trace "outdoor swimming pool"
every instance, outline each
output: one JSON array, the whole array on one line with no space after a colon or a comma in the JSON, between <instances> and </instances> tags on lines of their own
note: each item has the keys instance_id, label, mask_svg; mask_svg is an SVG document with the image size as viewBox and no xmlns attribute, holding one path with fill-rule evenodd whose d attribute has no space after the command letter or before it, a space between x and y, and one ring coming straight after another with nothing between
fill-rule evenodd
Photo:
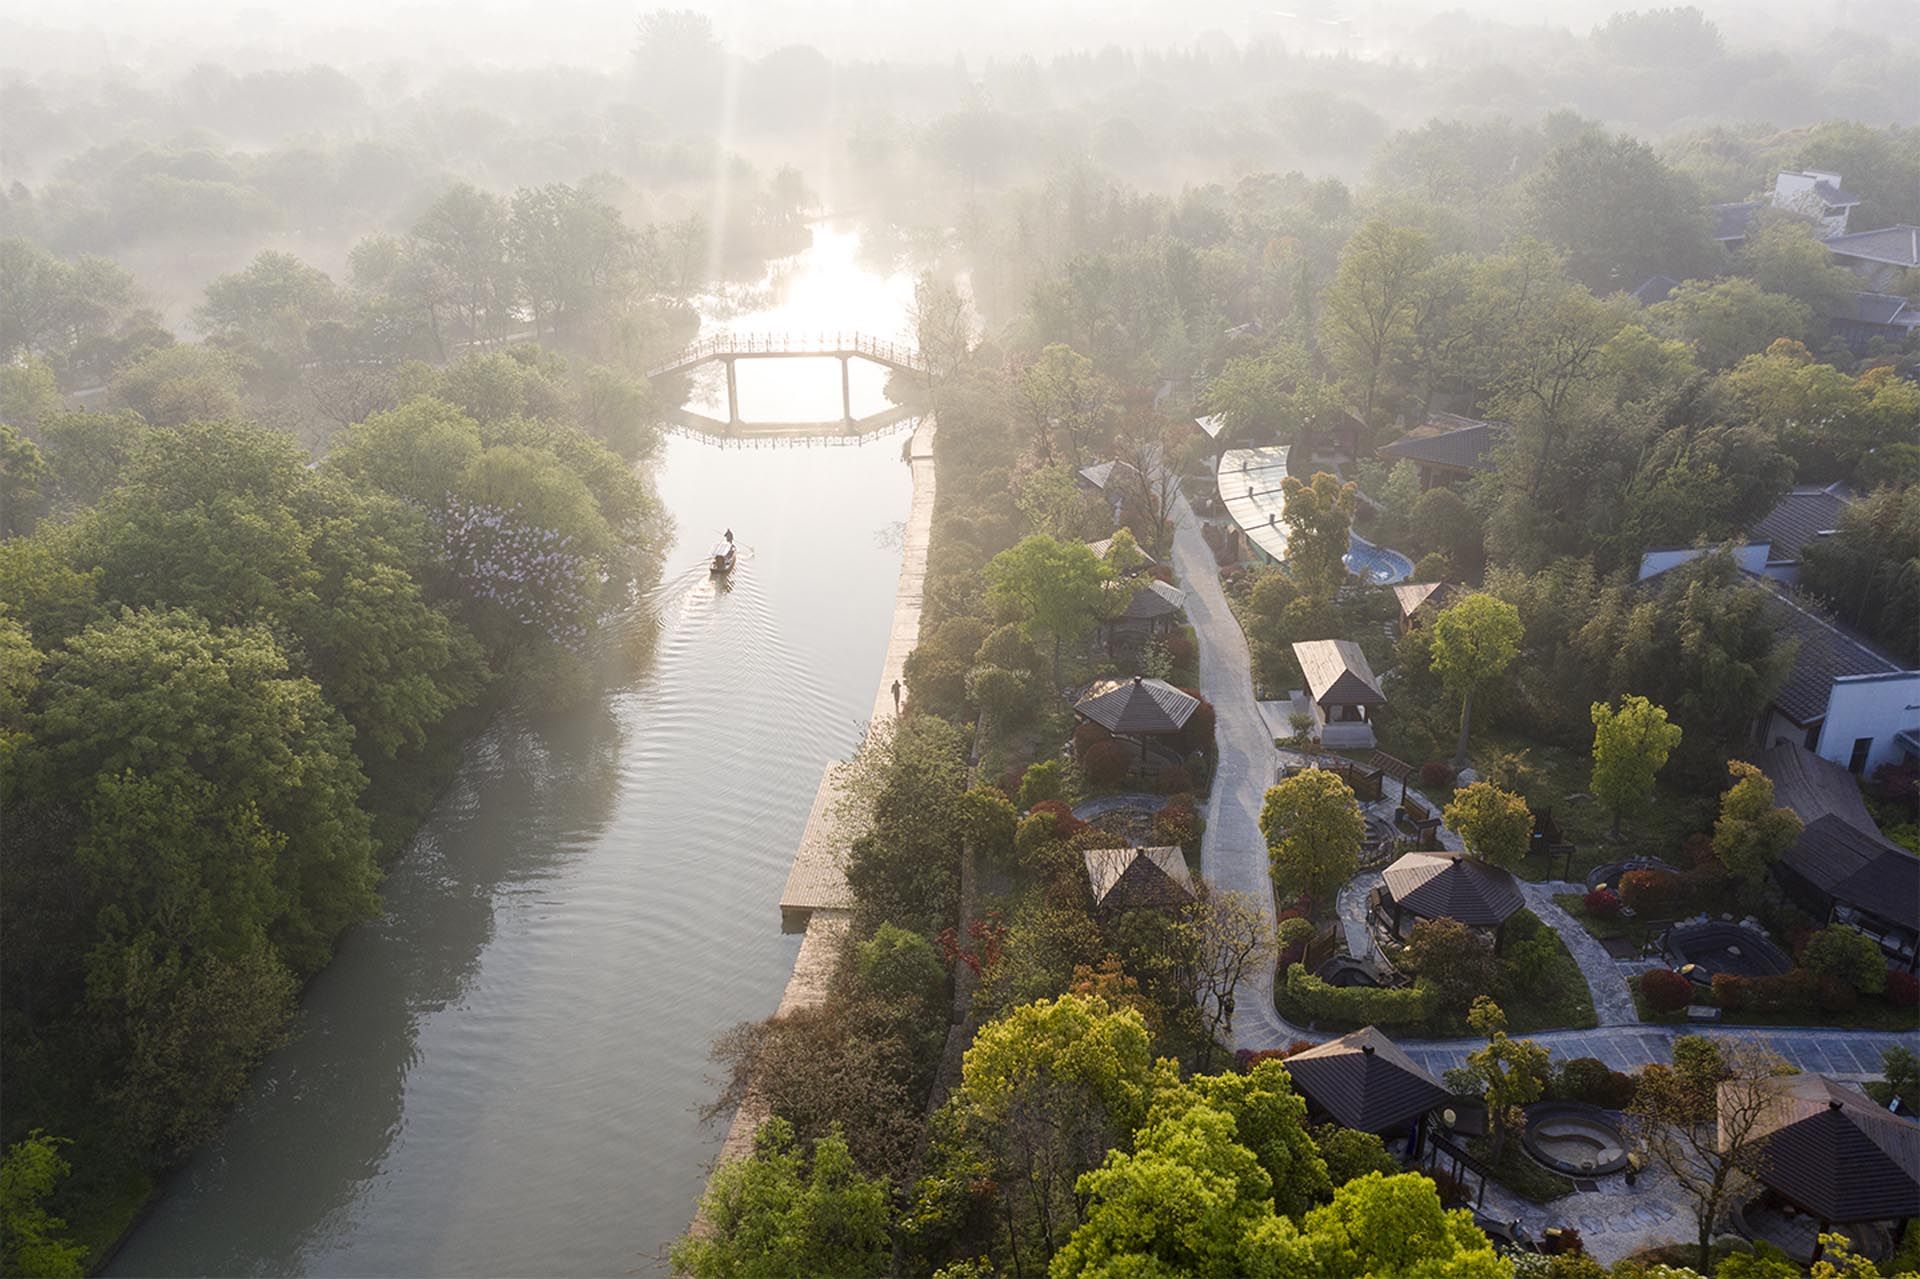
<instances>
[{"instance_id":1,"label":"outdoor swimming pool","mask_svg":"<svg viewBox=\"0 0 1920 1279\"><path fill-rule=\"evenodd\" d=\"M1350 548L1343 560L1350 571L1370 584L1381 585L1394 584L1408 579L1413 573L1413 562L1402 553L1374 545L1356 534L1350 533Z\"/></svg>"}]
</instances>

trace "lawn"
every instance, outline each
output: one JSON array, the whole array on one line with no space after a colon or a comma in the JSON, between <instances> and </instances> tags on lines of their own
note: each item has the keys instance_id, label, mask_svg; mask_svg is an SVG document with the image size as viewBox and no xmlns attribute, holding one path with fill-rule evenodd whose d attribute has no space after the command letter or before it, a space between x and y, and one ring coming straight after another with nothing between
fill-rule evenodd
<instances>
[{"instance_id":1,"label":"lawn","mask_svg":"<svg viewBox=\"0 0 1920 1279\"><path fill-rule=\"evenodd\" d=\"M1475 734L1470 757L1484 777L1502 756L1525 752L1528 772L1522 794L1534 809L1550 808L1566 837L1576 846L1570 869L1557 859L1550 873L1577 881L1602 864L1637 856L1656 856L1684 867L1687 863L1680 846L1687 835L1711 829L1716 799L1658 786L1649 809L1624 823L1622 838L1616 842L1610 838L1611 814L1590 796L1591 762L1587 751L1533 741L1511 732L1490 731ZM1516 873L1537 883L1550 877L1546 856L1528 856Z\"/></svg>"}]
</instances>

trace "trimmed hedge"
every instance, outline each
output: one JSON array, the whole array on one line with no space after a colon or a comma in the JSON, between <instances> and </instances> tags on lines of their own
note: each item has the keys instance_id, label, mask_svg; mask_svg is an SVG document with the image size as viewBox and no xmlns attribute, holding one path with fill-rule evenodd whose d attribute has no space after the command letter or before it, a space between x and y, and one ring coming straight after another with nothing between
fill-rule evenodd
<instances>
[{"instance_id":1,"label":"trimmed hedge","mask_svg":"<svg viewBox=\"0 0 1920 1279\"><path fill-rule=\"evenodd\" d=\"M1397 988L1336 987L1309 973L1301 963L1293 963L1287 967L1286 988L1289 996L1310 1019L1317 1021L1332 1021L1356 1024L1419 1026L1428 1016L1428 992L1418 987Z\"/></svg>"}]
</instances>

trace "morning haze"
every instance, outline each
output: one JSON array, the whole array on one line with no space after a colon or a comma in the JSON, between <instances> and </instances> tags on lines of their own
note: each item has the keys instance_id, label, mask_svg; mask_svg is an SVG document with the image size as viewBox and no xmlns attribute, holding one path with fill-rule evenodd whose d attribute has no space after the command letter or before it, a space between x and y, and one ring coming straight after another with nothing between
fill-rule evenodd
<instances>
[{"instance_id":1,"label":"morning haze","mask_svg":"<svg viewBox=\"0 0 1920 1279\"><path fill-rule=\"evenodd\" d=\"M25 1275L1374 1276L1775 1279L1920 1273L1920 303L1920 36L1912 0L1771 0L1627 10L1601 0L949 3L339 3L0 0L0 1272Z\"/></svg>"}]
</instances>

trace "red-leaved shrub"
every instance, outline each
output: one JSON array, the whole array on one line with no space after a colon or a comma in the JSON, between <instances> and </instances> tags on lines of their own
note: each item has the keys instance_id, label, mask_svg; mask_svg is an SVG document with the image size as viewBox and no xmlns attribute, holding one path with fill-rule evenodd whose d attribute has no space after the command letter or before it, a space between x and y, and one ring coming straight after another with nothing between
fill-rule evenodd
<instances>
[{"instance_id":1,"label":"red-leaved shrub","mask_svg":"<svg viewBox=\"0 0 1920 1279\"><path fill-rule=\"evenodd\" d=\"M1205 698L1201 697L1197 689L1189 688L1180 690L1196 698L1199 704L1181 730L1180 743L1183 750L1189 752L1209 750L1213 745L1216 715L1213 707Z\"/></svg>"},{"instance_id":2,"label":"red-leaved shrub","mask_svg":"<svg viewBox=\"0 0 1920 1279\"><path fill-rule=\"evenodd\" d=\"M1845 1013L1853 1011L1859 1001L1858 991L1851 983L1831 974L1820 974L1817 978L1818 997L1823 1008L1833 1012Z\"/></svg>"},{"instance_id":3,"label":"red-leaved shrub","mask_svg":"<svg viewBox=\"0 0 1920 1279\"><path fill-rule=\"evenodd\" d=\"M1583 908L1588 915L1596 919L1609 920L1618 917L1622 904L1620 897L1610 889L1602 887L1588 892L1583 899Z\"/></svg>"},{"instance_id":4,"label":"red-leaved shrub","mask_svg":"<svg viewBox=\"0 0 1920 1279\"><path fill-rule=\"evenodd\" d=\"M1062 800L1050 799L1035 804L1030 815L1044 814L1052 818L1054 838L1062 840L1070 839L1088 828L1088 824L1076 818L1067 804Z\"/></svg>"},{"instance_id":5,"label":"red-leaved shrub","mask_svg":"<svg viewBox=\"0 0 1920 1279\"><path fill-rule=\"evenodd\" d=\"M1884 995L1888 1002L1897 1007L1913 1007L1920 1004L1920 978L1916 978L1915 974L1900 970L1889 970Z\"/></svg>"},{"instance_id":6,"label":"red-leaved shrub","mask_svg":"<svg viewBox=\"0 0 1920 1279\"><path fill-rule=\"evenodd\" d=\"M1711 835L1703 832L1697 832L1686 837L1682 843L1682 850L1696 867L1716 862Z\"/></svg>"},{"instance_id":7,"label":"red-leaved shrub","mask_svg":"<svg viewBox=\"0 0 1920 1279\"><path fill-rule=\"evenodd\" d=\"M1177 633L1167 637L1164 641L1164 646L1169 656L1177 665L1186 665L1192 663L1197 655L1195 641L1183 633Z\"/></svg>"},{"instance_id":8,"label":"red-leaved shrub","mask_svg":"<svg viewBox=\"0 0 1920 1279\"><path fill-rule=\"evenodd\" d=\"M1690 981L1679 973L1665 969L1653 969L1644 973L1640 979L1642 993L1651 1007L1660 1012L1674 1012L1686 1007L1692 1000L1692 987Z\"/></svg>"},{"instance_id":9,"label":"red-leaved shrub","mask_svg":"<svg viewBox=\"0 0 1920 1279\"><path fill-rule=\"evenodd\" d=\"M1623 903L1639 915L1656 918L1669 918L1679 898L1680 883L1678 877L1669 872L1649 869L1627 871L1621 878L1621 895Z\"/></svg>"},{"instance_id":10,"label":"red-leaved shrub","mask_svg":"<svg viewBox=\"0 0 1920 1279\"><path fill-rule=\"evenodd\" d=\"M1120 786L1129 774L1134 758L1134 750L1125 743L1115 740L1095 742L1081 756L1082 769L1089 782L1097 787L1107 788Z\"/></svg>"},{"instance_id":11,"label":"red-leaved shrub","mask_svg":"<svg viewBox=\"0 0 1920 1279\"><path fill-rule=\"evenodd\" d=\"M1419 778L1421 787L1428 790L1444 788L1452 784L1455 774L1451 766L1443 761L1429 761L1422 764L1419 771Z\"/></svg>"},{"instance_id":12,"label":"red-leaved shrub","mask_svg":"<svg viewBox=\"0 0 1920 1279\"><path fill-rule=\"evenodd\" d=\"M1104 727L1091 721L1083 721L1073 731L1073 745L1076 758L1084 758L1086 751L1095 744L1112 739L1112 734Z\"/></svg>"},{"instance_id":13,"label":"red-leaved shrub","mask_svg":"<svg viewBox=\"0 0 1920 1279\"><path fill-rule=\"evenodd\" d=\"M1753 1001L1753 983L1746 977L1738 974L1722 972L1714 975L1711 986L1715 1004L1725 1011L1739 1011L1748 1008Z\"/></svg>"},{"instance_id":14,"label":"red-leaved shrub","mask_svg":"<svg viewBox=\"0 0 1920 1279\"><path fill-rule=\"evenodd\" d=\"M1168 765L1159 770L1156 780L1156 787L1159 792L1167 794L1176 794L1193 791L1194 782L1190 772L1184 765Z\"/></svg>"}]
</instances>

